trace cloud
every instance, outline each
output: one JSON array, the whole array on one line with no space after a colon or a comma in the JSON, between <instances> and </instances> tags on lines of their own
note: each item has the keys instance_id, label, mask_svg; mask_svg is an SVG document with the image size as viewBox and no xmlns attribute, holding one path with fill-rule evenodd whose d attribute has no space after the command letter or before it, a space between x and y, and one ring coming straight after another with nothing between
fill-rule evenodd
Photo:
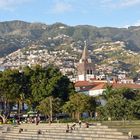
<instances>
[{"instance_id":1,"label":"cloud","mask_svg":"<svg viewBox=\"0 0 140 140\"><path fill-rule=\"evenodd\" d=\"M134 22L134 26L140 26L140 18L135 24Z\"/></svg>"},{"instance_id":2,"label":"cloud","mask_svg":"<svg viewBox=\"0 0 140 140\"><path fill-rule=\"evenodd\" d=\"M17 7L17 6L30 1L31 0L0 0L0 10L11 10L9 11L15 10L13 9Z\"/></svg>"},{"instance_id":3,"label":"cloud","mask_svg":"<svg viewBox=\"0 0 140 140\"><path fill-rule=\"evenodd\" d=\"M134 6L138 4L140 4L140 0L123 0L125 1L121 3L120 6L123 7Z\"/></svg>"},{"instance_id":4,"label":"cloud","mask_svg":"<svg viewBox=\"0 0 140 140\"><path fill-rule=\"evenodd\" d=\"M50 13L57 14L62 14L66 12L75 12L83 14L87 14L88 12L87 7L91 7L93 5L97 2L99 1L97 0L82 0L84 1L78 0L52 0L53 2L53 4L50 10L49 9L49 13L52 12Z\"/></svg>"},{"instance_id":5,"label":"cloud","mask_svg":"<svg viewBox=\"0 0 140 140\"><path fill-rule=\"evenodd\" d=\"M127 28L131 26L140 26L140 19L138 20L134 23L130 24L132 25L128 24L122 27Z\"/></svg>"},{"instance_id":6,"label":"cloud","mask_svg":"<svg viewBox=\"0 0 140 140\"><path fill-rule=\"evenodd\" d=\"M140 4L140 0L120 0L116 1L112 0L102 0L101 3L102 6L105 7L115 8L119 8L130 7L135 6L139 4Z\"/></svg>"},{"instance_id":7,"label":"cloud","mask_svg":"<svg viewBox=\"0 0 140 140\"><path fill-rule=\"evenodd\" d=\"M51 7L51 12L54 14L59 14L67 12L72 11L72 4L71 3L67 1L68 2L64 1L55 1L55 4L54 2L52 9Z\"/></svg>"}]
</instances>

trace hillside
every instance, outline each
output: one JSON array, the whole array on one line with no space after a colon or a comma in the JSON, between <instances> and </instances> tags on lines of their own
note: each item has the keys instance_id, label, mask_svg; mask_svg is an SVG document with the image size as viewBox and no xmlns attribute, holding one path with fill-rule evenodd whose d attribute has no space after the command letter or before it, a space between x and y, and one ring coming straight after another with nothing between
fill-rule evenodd
<instances>
[{"instance_id":1,"label":"hillside","mask_svg":"<svg viewBox=\"0 0 140 140\"><path fill-rule=\"evenodd\" d=\"M140 51L140 27L136 27L122 28L118 28L104 27L100 28L93 26L86 25L70 26L61 23L57 23L50 25L48 25L40 23L30 23L22 21L9 21L5 22L0 22L0 57L2 57L8 55L8 54L13 52L20 48L23 48L28 46L31 44L36 44L43 45L50 49L58 48L61 44L70 44L74 42L76 47L81 46L83 46L83 41L88 39L89 45L93 48L91 49L96 49L94 48L98 47L92 44L97 44L103 42L110 42L121 41L125 42L126 48L126 49L134 51Z\"/></svg>"}]
</instances>

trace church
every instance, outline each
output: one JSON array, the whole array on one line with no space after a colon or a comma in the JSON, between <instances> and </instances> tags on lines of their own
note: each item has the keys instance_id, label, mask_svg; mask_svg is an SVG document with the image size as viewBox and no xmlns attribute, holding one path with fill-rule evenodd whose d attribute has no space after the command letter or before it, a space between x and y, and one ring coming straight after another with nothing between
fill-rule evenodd
<instances>
[{"instance_id":1,"label":"church","mask_svg":"<svg viewBox=\"0 0 140 140\"><path fill-rule=\"evenodd\" d=\"M120 83L113 79L112 81L104 80L98 80L96 76L96 70L95 65L92 61L90 57L88 52L87 45L85 44L83 52L78 64L77 65L77 79L75 83L75 88L77 92L80 92L86 94L90 96L97 96L102 95L103 91L106 90L106 85L108 84L112 86L112 88L116 89L123 88L128 88L138 90L140 89L140 85L139 84L131 83Z\"/></svg>"},{"instance_id":2,"label":"church","mask_svg":"<svg viewBox=\"0 0 140 140\"><path fill-rule=\"evenodd\" d=\"M93 64L88 52L87 46L85 43L85 45L81 59L80 59L78 64L77 67L77 75L78 73L77 77L77 81L88 81L92 78L95 78L95 65Z\"/></svg>"}]
</instances>

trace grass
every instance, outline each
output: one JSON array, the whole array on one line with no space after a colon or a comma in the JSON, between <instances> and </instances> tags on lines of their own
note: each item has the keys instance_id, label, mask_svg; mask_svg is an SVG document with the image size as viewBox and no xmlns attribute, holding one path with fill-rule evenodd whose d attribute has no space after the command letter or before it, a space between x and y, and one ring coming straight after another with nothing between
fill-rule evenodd
<instances>
[{"instance_id":1,"label":"grass","mask_svg":"<svg viewBox=\"0 0 140 140\"><path fill-rule=\"evenodd\" d=\"M132 120L130 121L124 121L126 122L122 121L103 121L102 124L105 125L109 126L109 128L115 128L119 130L117 131L120 131L124 133L128 134L129 131L132 131L133 136L138 137L140 138L140 120Z\"/></svg>"}]
</instances>

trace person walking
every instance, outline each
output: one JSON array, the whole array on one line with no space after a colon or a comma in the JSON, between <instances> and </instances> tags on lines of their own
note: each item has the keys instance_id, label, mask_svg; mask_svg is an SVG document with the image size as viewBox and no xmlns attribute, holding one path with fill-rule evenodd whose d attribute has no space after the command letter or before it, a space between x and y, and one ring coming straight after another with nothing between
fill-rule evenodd
<instances>
[{"instance_id":1,"label":"person walking","mask_svg":"<svg viewBox=\"0 0 140 140\"><path fill-rule=\"evenodd\" d=\"M79 124L80 129L82 124L81 120L80 119L79 122L78 121Z\"/></svg>"}]
</instances>

